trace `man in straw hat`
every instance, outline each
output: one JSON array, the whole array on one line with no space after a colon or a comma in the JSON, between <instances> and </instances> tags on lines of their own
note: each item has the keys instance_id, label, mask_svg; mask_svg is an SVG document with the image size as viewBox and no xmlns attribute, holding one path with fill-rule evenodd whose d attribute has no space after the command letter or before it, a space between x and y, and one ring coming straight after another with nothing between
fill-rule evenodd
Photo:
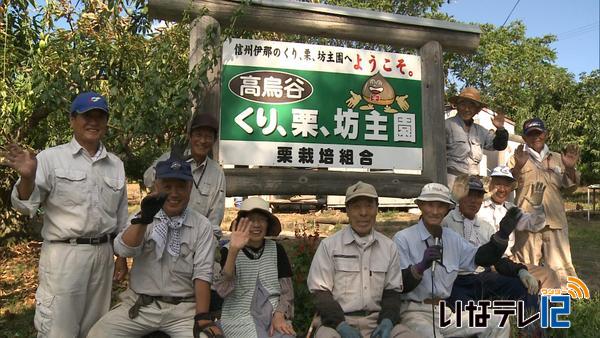
<instances>
[{"instance_id":1,"label":"man in straw hat","mask_svg":"<svg viewBox=\"0 0 600 338\"><path fill-rule=\"evenodd\" d=\"M579 148L575 145L568 145L562 153L551 152L545 142L547 137L547 130L543 121L537 117L524 122L521 134L526 144L517 148L509 163L513 177L518 181L518 187L516 193L516 204L528 212L534 212L533 206L525 201L529 187L536 182L542 182L546 187L543 196L543 205L545 213L545 227L538 232L520 231L515 234L515 244L513 251L517 260L526 264L540 265L542 261L559 275L562 286L566 288L567 276L577 276L572 264L567 221L562 194L568 194L575 191L580 181L580 175L575 167L579 158Z\"/></svg>"},{"instance_id":2,"label":"man in straw hat","mask_svg":"<svg viewBox=\"0 0 600 338\"><path fill-rule=\"evenodd\" d=\"M508 133L504 127L504 115L498 112L494 117L492 122L496 130L495 132L486 129L480 125L474 122L474 116L487 106L481 100L479 91L472 87L465 87L458 96L454 96L449 99L450 103L456 106L457 112L456 116L449 118L445 121L446 141L447 173L448 186L452 188L454 181L458 175L464 174L471 175L479 175L479 165L483 155L482 150L503 150L507 147L508 137Z\"/></svg>"},{"instance_id":3,"label":"man in straw hat","mask_svg":"<svg viewBox=\"0 0 600 338\"><path fill-rule=\"evenodd\" d=\"M20 177L13 189L11 197L13 207L24 214L34 216L40 208L44 208L42 234L44 241L41 250L39 265L39 285L36 292L36 308L34 323L39 337L85 337L94 323L109 310L113 269L113 249L110 244L113 234L125 227L127 220L127 200L125 171L121 160L106 149L101 140L106 133L109 116L109 109L106 99L100 94L93 92L80 93L73 101L69 115L73 136L70 142L44 150L36 155L15 144L9 144L6 158L2 163L16 170Z\"/></svg>"},{"instance_id":4,"label":"man in straw hat","mask_svg":"<svg viewBox=\"0 0 600 338\"><path fill-rule=\"evenodd\" d=\"M129 337L142 336L156 330L162 331L172 337L215 337L223 334L213 321L209 312L210 290L213 274L212 266L214 259L215 244L211 225L207 218L188 207L193 179L190 164L174 153L168 160L159 162L156 166L156 191L142 199L140 212L134 216L130 223L114 240L115 252L124 257L133 257L130 286L120 296L122 302L99 320L90 331L88 337Z\"/></svg>"},{"instance_id":5,"label":"man in straw hat","mask_svg":"<svg viewBox=\"0 0 600 338\"><path fill-rule=\"evenodd\" d=\"M451 316L451 325L442 328L439 324L439 316L441 308L446 305L442 300L449 297L459 270L475 270L477 266L491 266L499 260L505 250L509 236L514 229L521 215L519 208L511 208L501 223L499 231L495 233L487 244L477 247L467 241L454 231L441 226L443 219L455 205L451 198L449 188L438 183L430 183L424 186L416 202L423 215L418 223L395 234L393 239L400 254L400 269L409 268L415 279L420 281L416 287L401 297L406 301L401 308L401 321L411 329L427 337L437 336L443 337L475 335L501 337L508 337L510 333L510 326L498 327L500 320L497 316L491 316L488 325L483 328L458 327L455 316ZM464 311L461 316L463 324L468 322L468 314ZM444 308L447 314L451 313L450 308Z\"/></svg>"},{"instance_id":6,"label":"man in straw hat","mask_svg":"<svg viewBox=\"0 0 600 338\"><path fill-rule=\"evenodd\" d=\"M375 337L410 337L418 336L399 323L400 294L403 290L402 275L397 249L391 240L374 229L378 207L378 194L372 185L360 181L347 188L345 201L349 225L321 242L313 259L307 280L319 317L316 334L317 338L342 337L346 338Z\"/></svg>"},{"instance_id":7,"label":"man in straw hat","mask_svg":"<svg viewBox=\"0 0 600 338\"><path fill-rule=\"evenodd\" d=\"M496 231L499 229L499 223L509 209L515 206L512 202L508 201L510 195L516 186L516 181L512 175L509 167L504 166L495 167L490 175L491 179L489 183L490 196L485 198L482 204L481 208L477 214L477 218L494 226ZM505 256L515 261L513 250L515 240L515 233L521 231L528 231L534 233L538 232L545 227L545 215L542 201L545 190L545 185L541 182L536 182L530 186L528 195L525 198L525 203L530 204L532 212L524 212L522 217L516 227L516 231L510 236L507 248L505 252ZM542 266L530 264L525 264L528 270L541 284L541 288L557 289L561 287L559 278L555 271L547 266Z\"/></svg>"},{"instance_id":8,"label":"man in straw hat","mask_svg":"<svg viewBox=\"0 0 600 338\"><path fill-rule=\"evenodd\" d=\"M216 284L216 290L224 300L221 315L221 323L226 337L274 337L278 338L295 337L295 333L291 324L294 306L293 301L294 296L291 265L283 246L270 239L266 239L265 236L277 236L281 230L280 220L269 209L269 203L260 197L250 197L242 202L236 219L232 224L230 242L221 249L221 277Z\"/></svg>"}]
</instances>

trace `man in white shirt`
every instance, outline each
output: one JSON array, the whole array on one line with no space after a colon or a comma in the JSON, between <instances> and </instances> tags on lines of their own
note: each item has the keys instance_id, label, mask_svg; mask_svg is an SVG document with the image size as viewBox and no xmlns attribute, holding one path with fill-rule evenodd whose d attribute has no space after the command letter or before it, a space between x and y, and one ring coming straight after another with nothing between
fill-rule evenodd
<instances>
[{"instance_id":1,"label":"man in white shirt","mask_svg":"<svg viewBox=\"0 0 600 338\"><path fill-rule=\"evenodd\" d=\"M94 323L109 310L114 262L111 236L125 227L128 213L124 166L119 158L106 150L101 141L107 130L109 111L105 98L94 92L78 94L71 105L70 120L73 136L70 142L44 150L36 156L16 145L9 145L4 164L16 170L20 176L12 191L12 204L15 209L33 217L40 206L44 208L43 225L41 233L44 240L41 251L39 266L39 284L36 294L36 310L34 322L39 337L85 337Z\"/></svg>"},{"instance_id":2,"label":"man in white shirt","mask_svg":"<svg viewBox=\"0 0 600 338\"><path fill-rule=\"evenodd\" d=\"M481 208L477 214L477 218L486 222L494 226L497 231L500 221L509 209L516 205L507 200L516 185L516 181L513 177L509 167L504 166L500 166L493 169L489 186L491 196L484 199ZM537 233L545 227L545 216L543 203L543 198L545 189L545 185L540 182L535 182L529 188L529 193L524 199L524 203L531 204L531 212L525 212L516 227L516 233L527 231L533 233ZM560 279L554 270L547 266L542 266L531 264L525 264L528 270L534 277L540 281L542 288L549 288L556 289L561 287ZM515 233L510 236L507 248L505 252L505 256L514 260L513 250Z\"/></svg>"}]
</instances>

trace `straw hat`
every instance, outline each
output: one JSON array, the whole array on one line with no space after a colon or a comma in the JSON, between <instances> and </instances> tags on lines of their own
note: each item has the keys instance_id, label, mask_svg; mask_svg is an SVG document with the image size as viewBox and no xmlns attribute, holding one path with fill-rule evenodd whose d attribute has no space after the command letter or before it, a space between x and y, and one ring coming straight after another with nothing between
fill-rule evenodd
<instances>
[{"instance_id":1,"label":"straw hat","mask_svg":"<svg viewBox=\"0 0 600 338\"><path fill-rule=\"evenodd\" d=\"M481 101L480 93L479 92L476 88L472 87L467 87L462 90L460 94L456 96L450 97L448 101L453 104L456 105L462 100L468 100L473 102L483 107L487 106L487 104Z\"/></svg>"}]
</instances>

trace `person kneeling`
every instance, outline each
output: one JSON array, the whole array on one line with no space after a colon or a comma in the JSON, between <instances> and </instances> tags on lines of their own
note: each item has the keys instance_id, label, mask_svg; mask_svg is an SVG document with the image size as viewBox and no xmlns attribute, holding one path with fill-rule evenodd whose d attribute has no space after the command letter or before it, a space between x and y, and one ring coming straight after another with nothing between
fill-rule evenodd
<instances>
[{"instance_id":1,"label":"person kneeling","mask_svg":"<svg viewBox=\"0 0 600 338\"><path fill-rule=\"evenodd\" d=\"M209 315L210 289L215 246L210 222L206 218L188 207L192 183L191 165L172 153L170 158L157 164L156 171L156 192L142 199L140 212L131 220L131 224L114 239L115 252L124 257L134 257L129 288L120 295L122 302L104 316L93 326L88 337L138 337L154 331L159 330L173 337L222 337L222 332Z\"/></svg>"}]
</instances>

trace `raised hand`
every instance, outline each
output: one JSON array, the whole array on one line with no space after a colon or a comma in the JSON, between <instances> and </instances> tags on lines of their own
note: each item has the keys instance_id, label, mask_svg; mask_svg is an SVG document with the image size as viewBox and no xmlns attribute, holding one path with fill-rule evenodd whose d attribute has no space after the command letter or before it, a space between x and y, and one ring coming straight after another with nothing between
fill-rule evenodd
<instances>
[{"instance_id":1,"label":"raised hand","mask_svg":"<svg viewBox=\"0 0 600 338\"><path fill-rule=\"evenodd\" d=\"M0 164L10 167L17 171L22 178L34 180L37 168L37 161L35 152L29 149L22 148L22 147L15 143L11 143L6 146L6 151L0 152Z\"/></svg>"},{"instance_id":2,"label":"raised hand","mask_svg":"<svg viewBox=\"0 0 600 338\"><path fill-rule=\"evenodd\" d=\"M457 201L468 195L469 190L468 183L469 179L469 175L465 174L464 174L457 176L452 187L452 195L455 199Z\"/></svg>"},{"instance_id":3,"label":"raised hand","mask_svg":"<svg viewBox=\"0 0 600 338\"><path fill-rule=\"evenodd\" d=\"M505 115L505 114L500 112L496 112L492 120L494 127L499 130L504 129ZM487 110L486 108L483 109Z\"/></svg>"},{"instance_id":4,"label":"raised hand","mask_svg":"<svg viewBox=\"0 0 600 338\"><path fill-rule=\"evenodd\" d=\"M519 145L516 149L514 153L515 163L515 167L518 168L522 168L526 163L529 159L529 155L525 150L524 152L524 147L523 145Z\"/></svg>"},{"instance_id":5,"label":"raised hand","mask_svg":"<svg viewBox=\"0 0 600 338\"><path fill-rule=\"evenodd\" d=\"M561 157L563 165L566 167L564 168L570 169L574 168L577 163L579 159L580 154L580 150L578 146L573 144L569 144L571 145L567 145L563 152Z\"/></svg>"},{"instance_id":6,"label":"raised hand","mask_svg":"<svg viewBox=\"0 0 600 338\"><path fill-rule=\"evenodd\" d=\"M167 194L163 193L158 194L150 194L145 197L141 202L141 212L139 216L132 219L131 224L144 224L146 225L152 223L154 217L162 207L167 198Z\"/></svg>"},{"instance_id":7,"label":"raised hand","mask_svg":"<svg viewBox=\"0 0 600 338\"><path fill-rule=\"evenodd\" d=\"M532 184L531 185L529 196L525 196L525 199L533 206L538 206L542 204L544 192L545 192L546 186L541 182L537 182Z\"/></svg>"},{"instance_id":8,"label":"raised hand","mask_svg":"<svg viewBox=\"0 0 600 338\"><path fill-rule=\"evenodd\" d=\"M232 226L232 231L230 239L230 249L241 250L245 246L246 246L249 240L249 233L251 221L247 217L242 217L237 223Z\"/></svg>"},{"instance_id":9,"label":"raised hand","mask_svg":"<svg viewBox=\"0 0 600 338\"><path fill-rule=\"evenodd\" d=\"M497 234L501 239L508 240L509 236L514 230L520 219L522 215L521 210L517 207L512 207L505 215L500 222L500 228Z\"/></svg>"}]
</instances>

